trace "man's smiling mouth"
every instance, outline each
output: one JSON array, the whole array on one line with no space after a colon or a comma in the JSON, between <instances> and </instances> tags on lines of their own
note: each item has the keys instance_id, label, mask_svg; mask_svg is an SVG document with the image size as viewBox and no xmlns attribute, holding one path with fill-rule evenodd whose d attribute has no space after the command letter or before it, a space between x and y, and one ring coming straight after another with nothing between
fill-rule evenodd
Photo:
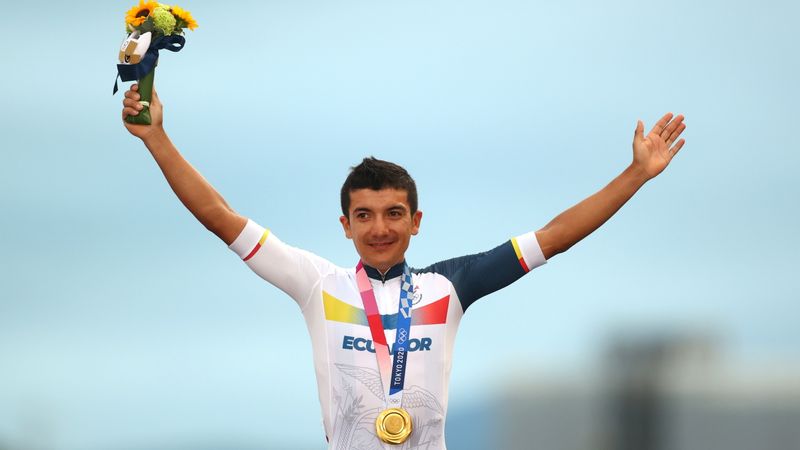
<instances>
[{"instance_id":1,"label":"man's smiling mouth","mask_svg":"<svg viewBox=\"0 0 800 450\"><path fill-rule=\"evenodd\" d=\"M377 249L383 249L388 247L392 245L396 241L388 241L386 242L375 242L368 244L371 247Z\"/></svg>"}]
</instances>

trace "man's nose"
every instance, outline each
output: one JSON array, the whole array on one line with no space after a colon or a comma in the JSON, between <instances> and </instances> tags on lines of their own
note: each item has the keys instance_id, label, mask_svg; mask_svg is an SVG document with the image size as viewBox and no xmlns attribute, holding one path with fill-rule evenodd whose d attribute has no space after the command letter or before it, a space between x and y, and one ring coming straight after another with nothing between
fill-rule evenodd
<instances>
[{"instance_id":1,"label":"man's nose","mask_svg":"<svg viewBox=\"0 0 800 450\"><path fill-rule=\"evenodd\" d=\"M379 236L387 234L389 230L388 223L383 217L379 216L373 221L372 233Z\"/></svg>"}]
</instances>

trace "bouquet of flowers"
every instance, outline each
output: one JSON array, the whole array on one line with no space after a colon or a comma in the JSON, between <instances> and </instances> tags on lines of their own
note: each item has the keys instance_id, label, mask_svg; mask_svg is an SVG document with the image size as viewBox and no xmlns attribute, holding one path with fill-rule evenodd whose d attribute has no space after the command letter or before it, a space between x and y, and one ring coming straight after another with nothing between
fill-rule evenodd
<instances>
[{"instance_id":1,"label":"bouquet of flowers","mask_svg":"<svg viewBox=\"0 0 800 450\"><path fill-rule=\"evenodd\" d=\"M198 26L190 13L178 6L171 6L153 1L139 0L139 4L128 11L125 17L127 36L119 51L118 77L125 81L138 80L139 85L138 90L143 108L137 116L128 115L126 119L127 123L145 124L149 125L151 121L149 106L151 100L155 67L157 63L159 50L164 49L175 52L183 48L185 41L183 34L186 28L193 30ZM114 93L119 89L115 80Z\"/></svg>"}]
</instances>

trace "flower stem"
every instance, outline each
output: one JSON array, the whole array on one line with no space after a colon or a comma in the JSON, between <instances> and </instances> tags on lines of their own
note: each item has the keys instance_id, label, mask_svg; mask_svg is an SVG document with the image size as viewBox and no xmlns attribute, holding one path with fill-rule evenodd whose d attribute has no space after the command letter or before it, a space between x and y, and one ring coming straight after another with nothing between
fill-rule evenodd
<instances>
[{"instance_id":1,"label":"flower stem","mask_svg":"<svg viewBox=\"0 0 800 450\"><path fill-rule=\"evenodd\" d=\"M143 108L138 115L130 115L126 117L127 123L149 125L151 124L151 118L149 105L152 100L152 94L154 78L155 66L153 69L146 75L142 79L138 80L138 91L140 95L140 101L143 105Z\"/></svg>"}]
</instances>

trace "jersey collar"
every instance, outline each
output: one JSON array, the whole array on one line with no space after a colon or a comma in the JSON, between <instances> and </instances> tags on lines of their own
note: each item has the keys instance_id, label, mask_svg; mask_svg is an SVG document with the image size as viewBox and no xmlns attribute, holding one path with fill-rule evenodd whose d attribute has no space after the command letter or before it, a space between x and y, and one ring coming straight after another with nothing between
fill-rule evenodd
<instances>
[{"instance_id":1,"label":"jersey collar","mask_svg":"<svg viewBox=\"0 0 800 450\"><path fill-rule=\"evenodd\" d=\"M401 261L401 262L393 266L384 274L383 274L378 270L368 265L364 264L365 271L369 278L375 279L384 282L387 280L403 275L405 261Z\"/></svg>"}]
</instances>

